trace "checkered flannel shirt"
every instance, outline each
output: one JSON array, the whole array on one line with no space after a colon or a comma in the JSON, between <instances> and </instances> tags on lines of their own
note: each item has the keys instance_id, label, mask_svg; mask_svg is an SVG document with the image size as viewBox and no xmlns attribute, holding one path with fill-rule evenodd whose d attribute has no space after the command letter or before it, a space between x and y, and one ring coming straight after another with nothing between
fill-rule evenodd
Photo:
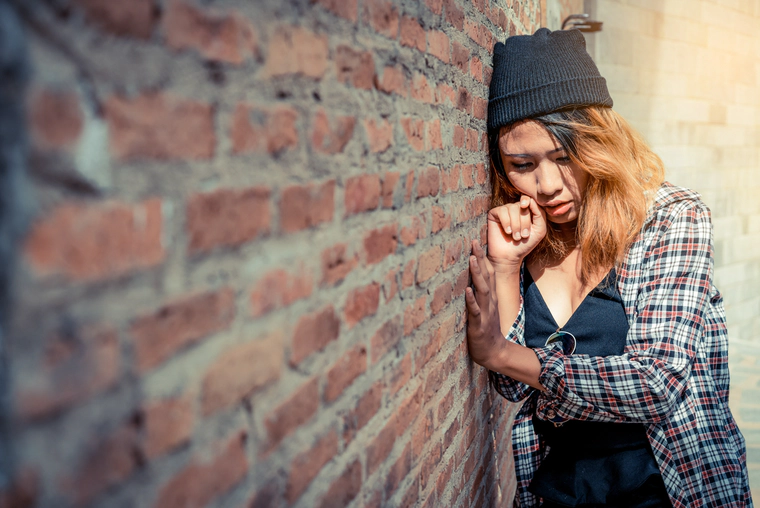
<instances>
[{"instance_id":1,"label":"checkered flannel shirt","mask_svg":"<svg viewBox=\"0 0 760 508\"><path fill-rule=\"evenodd\" d=\"M526 490L547 449L532 427L532 415L558 423L570 420L609 422L640 422L646 424L649 441L674 508L719 507L752 507L747 473L745 444L728 407L729 375L727 361L727 329L722 297L713 284L713 251L710 213L697 193L665 183L658 191L644 226L617 271L617 284L630 325L623 356L563 355L560 344L534 349L541 364L540 383L547 389L543 393L501 374L490 372L491 380L497 391L511 402L526 401L516 416L512 434L517 484L514 506L538 507L538 499ZM506 339L524 345L524 310L522 305Z\"/></svg>"}]
</instances>

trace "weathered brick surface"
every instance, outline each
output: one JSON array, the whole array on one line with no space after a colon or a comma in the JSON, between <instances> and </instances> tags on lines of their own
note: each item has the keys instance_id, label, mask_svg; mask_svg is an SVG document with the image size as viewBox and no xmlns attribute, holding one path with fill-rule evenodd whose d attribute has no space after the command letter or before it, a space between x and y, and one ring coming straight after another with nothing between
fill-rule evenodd
<instances>
[{"instance_id":1,"label":"weathered brick surface","mask_svg":"<svg viewBox=\"0 0 760 508\"><path fill-rule=\"evenodd\" d=\"M544 9L539 0L428 0L416 3L397 0L322 0L271 2L180 0L40 2L41 19L56 20L56 33L70 53L30 28L36 70L25 103L33 162L52 161L44 171L36 166L31 187L38 202L17 269L19 296L8 337L14 443L21 468L0 500L29 498L35 506L249 506L504 506L513 490L508 447L510 407L488 392L483 371L466 357L464 301L470 240L483 237L488 197L485 133L492 44L508 34L535 30ZM726 121L742 112L725 110Z\"/></svg>"}]
</instances>

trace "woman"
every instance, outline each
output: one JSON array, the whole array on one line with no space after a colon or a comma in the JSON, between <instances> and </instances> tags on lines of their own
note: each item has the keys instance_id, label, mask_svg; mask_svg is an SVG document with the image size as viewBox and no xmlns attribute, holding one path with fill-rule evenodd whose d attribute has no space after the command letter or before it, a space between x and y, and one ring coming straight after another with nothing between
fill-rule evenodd
<instances>
[{"instance_id":1,"label":"woman","mask_svg":"<svg viewBox=\"0 0 760 508\"><path fill-rule=\"evenodd\" d=\"M586 52L581 32L539 30L534 35L511 37L495 46L488 118L493 209L488 213L488 254L474 241L470 265L474 289L466 289L469 352L474 361L489 369L495 389L511 402L525 401L514 421L513 436L517 482L516 506L736 507L752 506L746 468L745 445L728 407L727 333L722 298L713 284L711 215L696 193L663 182L662 162L615 112L604 79Z\"/></svg>"}]
</instances>

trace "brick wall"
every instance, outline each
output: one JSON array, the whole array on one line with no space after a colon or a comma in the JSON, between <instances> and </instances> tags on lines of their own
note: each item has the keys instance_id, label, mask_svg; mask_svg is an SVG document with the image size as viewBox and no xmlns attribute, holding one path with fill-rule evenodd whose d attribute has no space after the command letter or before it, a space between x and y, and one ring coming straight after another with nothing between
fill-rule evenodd
<instances>
[{"instance_id":1,"label":"brick wall","mask_svg":"<svg viewBox=\"0 0 760 508\"><path fill-rule=\"evenodd\" d=\"M760 35L760 4L755 0L585 0L595 17L604 22L604 32L589 36L595 39L596 60L603 75L607 78L616 108L646 137L665 163L667 180L697 190L713 212L716 255L715 283L724 295L731 340L759 342L757 332L760 321L760 202L757 197L760 193Z\"/></svg>"},{"instance_id":2,"label":"brick wall","mask_svg":"<svg viewBox=\"0 0 760 508\"><path fill-rule=\"evenodd\" d=\"M468 282L469 241L484 237L488 187L485 163L485 120L492 44L508 34L529 33L544 22L545 2L474 0L314 0L260 1L132 0L60 0L22 5L35 74L26 105L32 146L29 163L34 220L24 244L10 334L15 481L4 489L2 501L17 506L454 506L507 505L514 489L508 438L514 409L488 389L485 372L466 355L463 291Z\"/></svg>"}]
</instances>

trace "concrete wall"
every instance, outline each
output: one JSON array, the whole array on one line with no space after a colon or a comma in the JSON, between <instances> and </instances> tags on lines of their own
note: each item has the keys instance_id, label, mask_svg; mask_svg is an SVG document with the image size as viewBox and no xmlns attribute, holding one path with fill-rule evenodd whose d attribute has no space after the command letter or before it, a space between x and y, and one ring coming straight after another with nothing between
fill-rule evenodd
<instances>
[{"instance_id":1,"label":"concrete wall","mask_svg":"<svg viewBox=\"0 0 760 508\"><path fill-rule=\"evenodd\" d=\"M29 162L35 219L24 243L10 334L13 467L3 472L2 506L247 506L500 506L510 502L514 485L508 435L514 410L488 388L485 372L466 357L463 296L470 240L484 235L488 193L485 151L486 107L493 40L535 31L545 16L539 1L445 0L217 0L54 0L21 2L35 73L26 104L32 145Z\"/></svg>"},{"instance_id":2,"label":"concrete wall","mask_svg":"<svg viewBox=\"0 0 760 508\"><path fill-rule=\"evenodd\" d=\"M644 135L665 163L667 180L697 190L712 210L715 235L716 284L724 295L731 340L760 342L760 216L760 35L760 0L586 0L586 6L604 25L603 32L588 36L601 72L607 78L616 109Z\"/></svg>"}]
</instances>

